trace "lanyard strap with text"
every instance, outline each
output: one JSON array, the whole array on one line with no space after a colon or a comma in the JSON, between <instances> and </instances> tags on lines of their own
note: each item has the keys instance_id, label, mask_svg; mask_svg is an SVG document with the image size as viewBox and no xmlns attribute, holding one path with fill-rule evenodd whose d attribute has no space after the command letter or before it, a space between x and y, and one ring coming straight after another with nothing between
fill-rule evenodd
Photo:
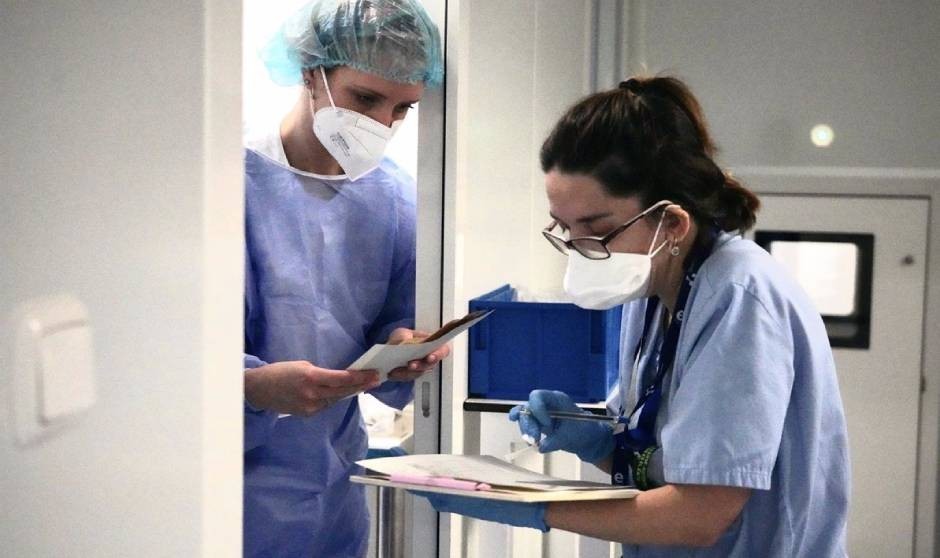
<instances>
[{"instance_id":1,"label":"lanyard strap with text","mask_svg":"<svg viewBox=\"0 0 940 558\"><path fill-rule=\"evenodd\" d=\"M625 482L629 459L628 453L639 452L656 445L655 423L660 403L663 379L674 361L680 331L683 322L687 300L699 269L711 252L717 236L717 231L713 229L708 232L704 242L695 247L686 262L686 267L673 315L657 358L656 369L656 376L644 392L629 415L621 418L620 432L616 435L617 447L614 458L614 484L620 484ZM642 334L634 354L634 362L638 364L641 350L645 345L660 302L658 298L652 298L647 307Z\"/></svg>"}]
</instances>

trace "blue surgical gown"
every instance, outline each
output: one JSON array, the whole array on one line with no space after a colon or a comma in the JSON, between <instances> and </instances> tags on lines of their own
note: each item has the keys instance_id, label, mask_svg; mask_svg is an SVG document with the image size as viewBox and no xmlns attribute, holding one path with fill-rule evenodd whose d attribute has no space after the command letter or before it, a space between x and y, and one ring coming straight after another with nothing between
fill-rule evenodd
<instances>
[{"instance_id":1,"label":"blue surgical gown","mask_svg":"<svg viewBox=\"0 0 940 558\"><path fill-rule=\"evenodd\" d=\"M343 369L375 343L384 342L395 327L413 327L415 284L415 191L413 181L388 160L370 174L354 182L298 172L288 166L277 135L245 154L246 224L245 369L279 361L306 360L324 368ZM367 436L355 397L342 401L308 418L286 417L245 406L244 491L244 556L249 557L360 557L367 551L369 520L362 486L349 483L348 475L360 472L354 462L366 456ZM400 408L411 400L413 383L387 382L371 393L387 404Z\"/></svg>"},{"instance_id":2,"label":"blue surgical gown","mask_svg":"<svg viewBox=\"0 0 940 558\"><path fill-rule=\"evenodd\" d=\"M681 548L658 546L623 546L624 557L824 558L845 556L846 519L850 486L846 427L835 367L824 324L807 296L767 252L749 240L723 233L712 255L705 262L690 293L673 368L664 379L662 402L655 426L662 459L652 480L662 483L732 486L753 489L739 517L712 548ZM642 330L647 301L641 300L624 306L621 346L621 381L618 398L631 408L633 400L655 375L654 361L663 333L659 327L633 374L633 355Z\"/></svg>"}]
</instances>

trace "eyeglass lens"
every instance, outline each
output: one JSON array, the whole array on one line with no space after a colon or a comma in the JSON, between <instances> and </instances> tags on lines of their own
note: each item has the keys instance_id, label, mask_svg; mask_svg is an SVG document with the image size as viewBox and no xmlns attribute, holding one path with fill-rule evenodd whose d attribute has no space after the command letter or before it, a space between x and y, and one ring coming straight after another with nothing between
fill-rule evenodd
<instances>
[{"instance_id":1,"label":"eyeglass lens","mask_svg":"<svg viewBox=\"0 0 940 558\"><path fill-rule=\"evenodd\" d=\"M582 238L571 241L572 247L578 251L583 256L590 259L603 259L608 257L609 253L604 245L600 240L588 238Z\"/></svg>"},{"instance_id":2,"label":"eyeglass lens","mask_svg":"<svg viewBox=\"0 0 940 558\"><path fill-rule=\"evenodd\" d=\"M543 235L550 243L550 244L560 252L564 254L568 254L568 248L564 240L554 235L549 232L543 231Z\"/></svg>"},{"instance_id":3,"label":"eyeglass lens","mask_svg":"<svg viewBox=\"0 0 940 558\"><path fill-rule=\"evenodd\" d=\"M601 240L590 238L579 238L568 241L555 235L548 231L543 231L543 236L560 252L567 255L569 252L569 246L588 259L604 259L609 257L609 253Z\"/></svg>"}]
</instances>

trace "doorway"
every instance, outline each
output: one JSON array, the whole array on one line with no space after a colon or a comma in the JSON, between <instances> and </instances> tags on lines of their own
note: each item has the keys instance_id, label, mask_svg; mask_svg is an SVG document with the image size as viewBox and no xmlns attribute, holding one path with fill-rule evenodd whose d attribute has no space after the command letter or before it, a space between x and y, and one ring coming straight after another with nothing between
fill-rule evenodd
<instances>
[{"instance_id":1,"label":"doorway","mask_svg":"<svg viewBox=\"0 0 940 558\"><path fill-rule=\"evenodd\" d=\"M885 198L850 196L762 195L763 205L753 237L795 274L823 315L833 348L849 434L852 486L848 524L848 554L857 557L910 556L913 551L916 497L919 406L921 392L923 333L929 201L921 198Z\"/></svg>"}]
</instances>

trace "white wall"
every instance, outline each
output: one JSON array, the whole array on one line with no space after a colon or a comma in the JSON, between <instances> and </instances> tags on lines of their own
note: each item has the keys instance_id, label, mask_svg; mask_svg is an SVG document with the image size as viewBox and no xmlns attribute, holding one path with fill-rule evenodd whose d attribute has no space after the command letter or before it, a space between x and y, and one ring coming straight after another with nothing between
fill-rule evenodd
<instances>
[{"instance_id":1,"label":"white wall","mask_svg":"<svg viewBox=\"0 0 940 558\"><path fill-rule=\"evenodd\" d=\"M650 72L672 71L687 81L701 101L713 131L723 151L723 163L734 167L803 166L937 168L940 164L940 106L935 97L940 84L940 32L940 3L933 0L885 2L878 0L842 0L833 2L728 0L704 3L673 0L644 2L646 15L644 51ZM818 122L830 123L836 135L831 148L819 149L810 142L810 128Z\"/></svg>"},{"instance_id":2,"label":"white wall","mask_svg":"<svg viewBox=\"0 0 940 558\"><path fill-rule=\"evenodd\" d=\"M4 334L0 340L0 495L0 549L8 556L240 556L241 409L242 203L240 131L240 12L238 6L215 0L187 4L159 1L142 4L87 0L79 2L5 2L0 5L0 130L0 163L4 201L0 206L0 314ZM98 402L82 420L39 445L15 446L10 419L12 366L8 317L17 304L32 297L69 292L87 304L94 333Z\"/></svg>"}]
</instances>

